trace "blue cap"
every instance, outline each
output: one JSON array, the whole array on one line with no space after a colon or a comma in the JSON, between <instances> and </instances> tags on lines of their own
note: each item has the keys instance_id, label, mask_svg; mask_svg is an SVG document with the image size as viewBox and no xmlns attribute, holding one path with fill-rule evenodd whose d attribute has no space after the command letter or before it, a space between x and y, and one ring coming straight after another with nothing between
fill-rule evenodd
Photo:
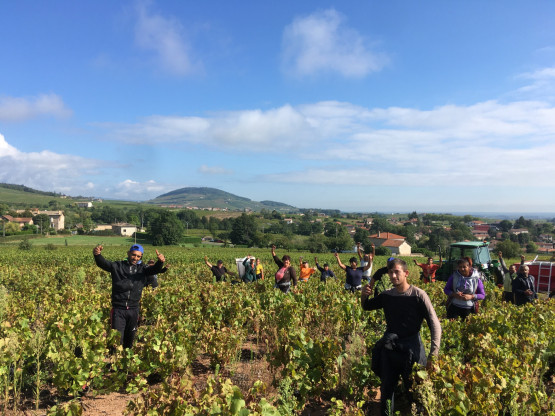
<instances>
[{"instance_id":1,"label":"blue cap","mask_svg":"<svg viewBox=\"0 0 555 416\"><path fill-rule=\"evenodd\" d=\"M135 251L139 251L144 254L144 250L142 246L137 244L134 245L133 244L129 250L130 252Z\"/></svg>"},{"instance_id":2,"label":"blue cap","mask_svg":"<svg viewBox=\"0 0 555 416\"><path fill-rule=\"evenodd\" d=\"M389 264L390 261L395 260L395 257L391 257L390 258L389 257L387 261Z\"/></svg>"}]
</instances>

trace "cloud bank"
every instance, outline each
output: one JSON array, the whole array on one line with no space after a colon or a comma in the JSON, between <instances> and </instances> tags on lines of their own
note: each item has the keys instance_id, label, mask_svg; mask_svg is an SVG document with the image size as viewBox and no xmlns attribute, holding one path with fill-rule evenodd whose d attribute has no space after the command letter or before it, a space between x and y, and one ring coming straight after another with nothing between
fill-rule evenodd
<instances>
[{"instance_id":1,"label":"cloud bank","mask_svg":"<svg viewBox=\"0 0 555 416\"><path fill-rule=\"evenodd\" d=\"M22 97L16 97L0 96L0 121L11 122L21 122L43 116L51 116L57 118L64 118L72 116L72 111L68 109L61 98L55 94L42 94L35 97L24 98Z\"/></svg>"}]
</instances>

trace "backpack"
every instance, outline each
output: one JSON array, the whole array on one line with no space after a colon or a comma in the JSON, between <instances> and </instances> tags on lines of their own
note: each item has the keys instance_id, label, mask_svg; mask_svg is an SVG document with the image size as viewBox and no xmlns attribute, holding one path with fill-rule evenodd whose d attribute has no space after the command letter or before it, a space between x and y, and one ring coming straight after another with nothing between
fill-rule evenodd
<instances>
[{"instance_id":1,"label":"backpack","mask_svg":"<svg viewBox=\"0 0 555 416\"><path fill-rule=\"evenodd\" d=\"M285 272L287 269L286 267L282 267L276 272L275 277L276 282L279 282L284 278Z\"/></svg>"}]
</instances>

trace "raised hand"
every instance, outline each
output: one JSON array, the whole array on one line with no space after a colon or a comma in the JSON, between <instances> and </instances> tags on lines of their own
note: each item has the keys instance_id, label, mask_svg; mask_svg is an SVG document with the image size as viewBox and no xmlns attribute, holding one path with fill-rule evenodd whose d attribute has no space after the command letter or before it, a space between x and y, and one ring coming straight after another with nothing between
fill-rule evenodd
<instances>
[{"instance_id":1,"label":"raised hand","mask_svg":"<svg viewBox=\"0 0 555 416\"><path fill-rule=\"evenodd\" d=\"M165 256L161 253L159 253L157 249L155 250L158 260L162 261L160 262L165 262Z\"/></svg>"}]
</instances>

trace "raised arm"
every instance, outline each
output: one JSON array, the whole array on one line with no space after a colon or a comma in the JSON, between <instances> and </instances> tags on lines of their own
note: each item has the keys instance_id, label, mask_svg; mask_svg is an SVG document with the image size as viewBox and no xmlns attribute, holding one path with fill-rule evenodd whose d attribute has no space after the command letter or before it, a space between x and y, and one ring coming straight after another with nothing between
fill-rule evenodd
<instances>
[{"instance_id":1,"label":"raised arm","mask_svg":"<svg viewBox=\"0 0 555 416\"><path fill-rule=\"evenodd\" d=\"M341 269L346 270L346 266L342 263L339 257L339 255L336 251L334 254L336 259L337 259L338 265Z\"/></svg>"},{"instance_id":2,"label":"raised arm","mask_svg":"<svg viewBox=\"0 0 555 416\"><path fill-rule=\"evenodd\" d=\"M108 261L102 256L101 251L103 250L103 246L99 245L93 249L93 251L94 259L97 266L105 271L110 272L112 271L112 262Z\"/></svg>"},{"instance_id":3,"label":"raised arm","mask_svg":"<svg viewBox=\"0 0 555 416\"><path fill-rule=\"evenodd\" d=\"M359 260L362 260L363 256L362 248L361 247L361 243L359 242L356 243L358 258L359 256Z\"/></svg>"},{"instance_id":4,"label":"raised arm","mask_svg":"<svg viewBox=\"0 0 555 416\"><path fill-rule=\"evenodd\" d=\"M509 271L504 260L502 256L502 252L500 250L498 253L498 257L503 271L504 273L508 273Z\"/></svg>"},{"instance_id":5,"label":"raised arm","mask_svg":"<svg viewBox=\"0 0 555 416\"><path fill-rule=\"evenodd\" d=\"M439 268L441 268L443 263L442 264L442 260L441 251L439 254Z\"/></svg>"},{"instance_id":6,"label":"raised arm","mask_svg":"<svg viewBox=\"0 0 555 416\"><path fill-rule=\"evenodd\" d=\"M373 261L373 257L372 259L369 255L369 260L367 264L366 265L365 267L364 265L363 271L366 271L370 269L372 265Z\"/></svg>"},{"instance_id":7,"label":"raised arm","mask_svg":"<svg viewBox=\"0 0 555 416\"><path fill-rule=\"evenodd\" d=\"M208 257L206 256L204 256L204 260L206 265L210 268L214 267L213 266L208 260Z\"/></svg>"}]
</instances>

